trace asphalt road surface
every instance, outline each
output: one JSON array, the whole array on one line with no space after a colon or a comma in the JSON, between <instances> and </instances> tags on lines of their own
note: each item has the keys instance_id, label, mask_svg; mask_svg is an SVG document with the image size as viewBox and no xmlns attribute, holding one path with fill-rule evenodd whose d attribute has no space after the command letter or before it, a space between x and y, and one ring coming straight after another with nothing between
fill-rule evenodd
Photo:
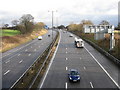
<instances>
[{"instance_id":1,"label":"asphalt road surface","mask_svg":"<svg viewBox=\"0 0 120 90\"><path fill-rule=\"evenodd\" d=\"M74 37L77 37L74 35L73 37L69 37L70 33L69 32L65 33L62 32L64 31L60 31L60 35L61 37L57 52L56 53L55 58L52 60L50 65L46 73L45 74L43 79L39 86L39 88L45 89L48 88L67 88L65 89L74 88L117 88L119 87L118 82L118 70L120 70L120 68L104 56L87 43L85 41L85 45L84 48L76 48L74 44ZM76 69L80 72L81 78L80 82L73 83L69 82L68 75L69 69Z\"/></svg>"},{"instance_id":2,"label":"asphalt road surface","mask_svg":"<svg viewBox=\"0 0 120 90\"><path fill-rule=\"evenodd\" d=\"M40 54L41 55L44 50L49 46L52 41L52 36L48 37L48 34L52 35L52 31L50 30L49 29L48 33L42 36L44 38L41 40L37 40L39 39L32 40L32 41L20 46L8 51L4 53L3 52L2 59L2 88L10 88L22 75L30 66L37 58ZM54 37L56 36L56 32L53 31L53 35Z\"/></svg>"}]
</instances>

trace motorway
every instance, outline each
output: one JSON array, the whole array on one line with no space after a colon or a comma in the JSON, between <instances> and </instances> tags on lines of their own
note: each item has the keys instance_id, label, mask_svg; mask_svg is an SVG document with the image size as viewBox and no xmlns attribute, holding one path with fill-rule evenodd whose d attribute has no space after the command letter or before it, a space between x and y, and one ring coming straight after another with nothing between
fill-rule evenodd
<instances>
[{"instance_id":1,"label":"motorway","mask_svg":"<svg viewBox=\"0 0 120 90\"><path fill-rule=\"evenodd\" d=\"M35 39L25 44L21 45L20 46L6 52L2 54L2 88L10 88L22 75L31 65L37 58L40 54L41 55L44 50L49 46L52 41L52 36L48 37L48 34L53 35L51 34L52 32L50 29L46 34L42 36L44 38L41 40ZM53 39L56 35L56 32L53 31L53 34L54 36Z\"/></svg>"},{"instance_id":2,"label":"motorway","mask_svg":"<svg viewBox=\"0 0 120 90\"><path fill-rule=\"evenodd\" d=\"M57 50L55 56L52 60L43 78L42 82L40 82L39 88L42 88L43 90L47 88L63 88L67 89L72 88L117 88L119 87L118 82L118 73L120 69L120 68L95 49L87 43L85 41L85 45L84 48L76 48L74 44L74 40L75 34L74 37L70 37L69 36L70 32L64 33L62 32L64 31L60 31L60 42ZM73 83L69 82L68 75L69 69L77 69L80 73L81 77L81 81L79 82Z\"/></svg>"}]
</instances>

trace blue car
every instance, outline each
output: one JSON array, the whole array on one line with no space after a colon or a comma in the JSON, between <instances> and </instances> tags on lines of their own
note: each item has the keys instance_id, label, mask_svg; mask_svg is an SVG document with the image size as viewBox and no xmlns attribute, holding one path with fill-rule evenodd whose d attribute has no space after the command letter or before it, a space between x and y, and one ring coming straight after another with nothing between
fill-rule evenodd
<instances>
[{"instance_id":1,"label":"blue car","mask_svg":"<svg viewBox=\"0 0 120 90\"><path fill-rule=\"evenodd\" d=\"M79 72L75 69L71 69L68 75L69 80L75 82L80 81L81 78Z\"/></svg>"}]
</instances>

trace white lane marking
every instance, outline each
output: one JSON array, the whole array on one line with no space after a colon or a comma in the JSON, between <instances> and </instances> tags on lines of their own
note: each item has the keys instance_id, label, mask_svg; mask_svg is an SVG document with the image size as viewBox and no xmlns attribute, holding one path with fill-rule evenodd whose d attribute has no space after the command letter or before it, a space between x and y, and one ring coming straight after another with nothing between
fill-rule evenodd
<instances>
[{"instance_id":1,"label":"white lane marking","mask_svg":"<svg viewBox=\"0 0 120 90\"><path fill-rule=\"evenodd\" d=\"M66 52L67 54L67 51Z\"/></svg>"},{"instance_id":2,"label":"white lane marking","mask_svg":"<svg viewBox=\"0 0 120 90\"><path fill-rule=\"evenodd\" d=\"M4 75L8 74L10 71L11 70L9 70L5 72Z\"/></svg>"},{"instance_id":3,"label":"white lane marking","mask_svg":"<svg viewBox=\"0 0 120 90\"><path fill-rule=\"evenodd\" d=\"M18 54L16 54L7 59L5 60L8 60L16 56Z\"/></svg>"},{"instance_id":4,"label":"white lane marking","mask_svg":"<svg viewBox=\"0 0 120 90\"><path fill-rule=\"evenodd\" d=\"M24 61L22 60L20 61L18 62L21 63Z\"/></svg>"},{"instance_id":5,"label":"white lane marking","mask_svg":"<svg viewBox=\"0 0 120 90\"><path fill-rule=\"evenodd\" d=\"M35 42L29 42L31 43L27 44L24 46L18 49L17 49L13 51L17 51L33 43ZM11 54L13 53L10 53L1 57L2 58Z\"/></svg>"},{"instance_id":6,"label":"white lane marking","mask_svg":"<svg viewBox=\"0 0 120 90\"><path fill-rule=\"evenodd\" d=\"M4 63L6 63L10 62L10 60L9 60Z\"/></svg>"},{"instance_id":7,"label":"white lane marking","mask_svg":"<svg viewBox=\"0 0 120 90\"><path fill-rule=\"evenodd\" d=\"M20 54L17 55L20 56Z\"/></svg>"},{"instance_id":8,"label":"white lane marking","mask_svg":"<svg viewBox=\"0 0 120 90\"><path fill-rule=\"evenodd\" d=\"M47 76L49 70L52 64L53 60L54 59L58 49L61 39L61 33L60 36L57 48L56 49L55 53L54 53L50 63L46 72L43 79L41 84L40 87L41 89L42 87L44 82Z\"/></svg>"},{"instance_id":9,"label":"white lane marking","mask_svg":"<svg viewBox=\"0 0 120 90\"><path fill-rule=\"evenodd\" d=\"M83 68L86 70L86 67Z\"/></svg>"},{"instance_id":10,"label":"white lane marking","mask_svg":"<svg viewBox=\"0 0 120 90\"><path fill-rule=\"evenodd\" d=\"M84 47L87 51L92 57L96 62L103 70L113 82L120 90L120 86L118 84L110 75L104 68L98 61L89 51L86 47Z\"/></svg>"},{"instance_id":11,"label":"white lane marking","mask_svg":"<svg viewBox=\"0 0 120 90\"><path fill-rule=\"evenodd\" d=\"M68 60L68 58L65 59Z\"/></svg>"},{"instance_id":12,"label":"white lane marking","mask_svg":"<svg viewBox=\"0 0 120 90\"><path fill-rule=\"evenodd\" d=\"M24 51L29 51L27 49Z\"/></svg>"},{"instance_id":13,"label":"white lane marking","mask_svg":"<svg viewBox=\"0 0 120 90\"><path fill-rule=\"evenodd\" d=\"M92 82L90 82L91 89L92 88L94 88Z\"/></svg>"},{"instance_id":14,"label":"white lane marking","mask_svg":"<svg viewBox=\"0 0 120 90\"><path fill-rule=\"evenodd\" d=\"M66 70L68 70L68 67L66 67Z\"/></svg>"},{"instance_id":15,"label":"white lane marking","mask_svg":"<svg viewBox=\"0 0 120 90\"><path fill-rule=\"evenodd\" d=\"M31 56L31 54L27 55L30 56Z\"/></svg>"},{"instance_id":16,"label":"white lane marking","mask_svg":"<svg viewBox=\"0 0 120 90\"><path fill-rule=\"evenodd\" d=\"M66 49L67 51L67 48Z\"/></svg>"},{"instance_id":17,"label":"white lane marking","mask_svg":"<svg viewBox=\"0 0 120 90\"><path fill-rule=\"evenodd\" d=\"M68 85L67 86L67 81L65 84L65 89L67 89Z\"/></svg>"},{"instance_id":18,"label":"white lane marking","mask_svg":"<svg viewBox=\"0 0 120 90\"><path fill-rule=\"evenodd\" d=\"M33 50L36 51L36 49Z\"/></svg>"}]
</instances>

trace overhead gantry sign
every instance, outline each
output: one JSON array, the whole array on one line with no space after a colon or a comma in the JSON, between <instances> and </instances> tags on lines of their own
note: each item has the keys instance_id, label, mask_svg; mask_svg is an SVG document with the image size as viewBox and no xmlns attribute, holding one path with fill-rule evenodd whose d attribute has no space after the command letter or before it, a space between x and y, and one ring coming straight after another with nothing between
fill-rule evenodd
<instances>
[{"instance_id":1,"label":"overhead gantry sign","mask_svg":"<svg viewBox=\"0 0 120 90\"><path fill-rule=\"evenodd\" d=\"M104 39L105 38L105 34L108 33L110 34L110 50L112 50L113 49L115 45L114 32L114 25L84 25L84 33L94 33L94 39L97 40Z\"/></svg>"}]
</instances>

